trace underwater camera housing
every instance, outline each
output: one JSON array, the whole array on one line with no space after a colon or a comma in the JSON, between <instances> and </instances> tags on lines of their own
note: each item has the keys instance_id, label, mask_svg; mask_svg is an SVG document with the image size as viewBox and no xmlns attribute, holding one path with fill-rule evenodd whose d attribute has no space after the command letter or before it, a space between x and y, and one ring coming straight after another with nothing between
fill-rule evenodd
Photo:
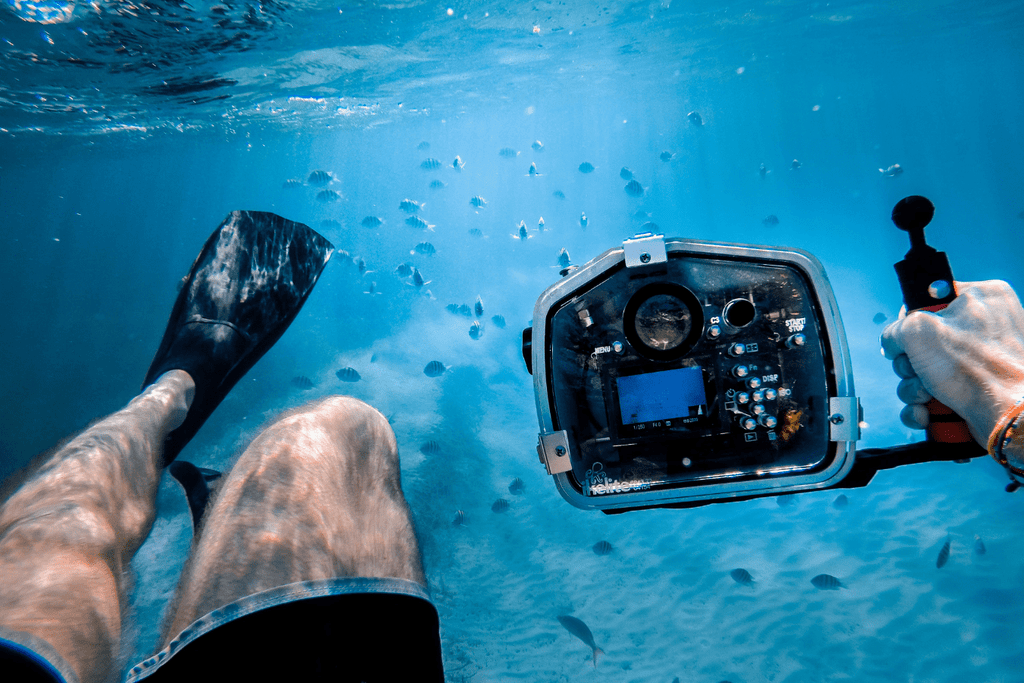
<instances>
[{"instance_id":1,"label":"underwater camera housing","mask_svg":"<svg viewBox=\"0 0 1024 683\"><path fill-rule=\"evenodd\" d=\"M820 262L803 250L677 239L643 233L576 269L565 269L563 279L545 290L535 305L532 327L524 330L524 357L533 376L540 429L538 453L564 499L578 507L610 512L649 507L690 507L716 502L834 487L852 471L861 418L860 403L854 392L850 354L834 294Z\"/></svg>"}]
</instances>

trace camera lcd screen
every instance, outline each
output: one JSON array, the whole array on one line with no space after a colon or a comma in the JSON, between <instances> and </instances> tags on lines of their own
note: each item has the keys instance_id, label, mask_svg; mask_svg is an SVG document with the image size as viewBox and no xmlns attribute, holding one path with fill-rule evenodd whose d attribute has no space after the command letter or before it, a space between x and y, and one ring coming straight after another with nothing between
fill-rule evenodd
<instances>
[{"instance_id":1,"label":"camera lcd screen","mask_svg":"<svg viewBox=\"0 0 1024 683\"><path fill-rule=\"evenodd\" d=\"M686 367L677 369L633 375L622 375L617 378L618 399L622 424L626 426L677 421L683 424L696 422L706 415L706 395L701 367ZM671 423L652 425L670 427Z\"/></svg>"}]
</instances>

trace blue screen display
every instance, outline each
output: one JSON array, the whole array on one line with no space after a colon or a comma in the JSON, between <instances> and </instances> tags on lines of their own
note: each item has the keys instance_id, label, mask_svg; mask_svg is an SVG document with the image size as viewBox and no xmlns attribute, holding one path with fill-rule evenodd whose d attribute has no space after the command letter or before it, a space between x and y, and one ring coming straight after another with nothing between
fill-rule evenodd
<instances>
[{"instance_id":1,"label":"blue screen display","mask_svg":"<svg viewBox=\"0 0 1024 683\"><path fill-rule=\"evenodd\" d=\"M671 370L618 377L617 381L620 412L623 425L630 425L655 421L678 419L696 416L698 408L707 404L702 372L698 366Z\"/></svg>"}]
</instances>

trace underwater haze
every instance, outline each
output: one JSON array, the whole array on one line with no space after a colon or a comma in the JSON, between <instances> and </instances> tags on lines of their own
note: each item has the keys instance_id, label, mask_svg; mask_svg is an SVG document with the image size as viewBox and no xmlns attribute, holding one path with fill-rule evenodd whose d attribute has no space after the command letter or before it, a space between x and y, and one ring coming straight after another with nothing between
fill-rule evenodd
<instances>
[{"instance_id":1,"label":"underwater haze","mask_svg":"<svg viewBox=\"0 0 1024 683\"><path fill-rule=\"evenodd\" d=\"M927 242L947 252L958 280L1003 279L1024 286L1019 237L1024 226L1024 6L1014 1L529 2L226 2L171 0L1 0L0 25L0 280L5 310L0 346L0 476L136 396L163 333L180 282L211 231L234 209L270 211L314 227L339 249L290 330L235 388L179 458L223 471L269 418L313 398L341 392L363 399L388 416L399 440L404 490L411 505L441 626L447 681L794 683L834 681L1011 683L1022 678L1024 589L1024 493L1005 494L1006 474L992 459L916 465L880 473L866 488L804 494L703 507L608 515L576 509L563 500L537 458L537 413L520 337L538 296L559 278L560 249L581 265L653 222L666 236L801 248L820 258L835 290L852 354L856 392L865 410L861 449L922 440L899 423L895 375L878 350L878 335L898 314L903 299L892 267L910 246L888 217L899 198L924 194L937 206ZM177 483L164 476L155 528L132 564L136 575L124 667L156 650L159 626L192 537L187 504ZM595 659L574 618L587 626L603 654ZM628 167L643 190L627 190L620 168ZM436 378L423 371L431 360L448 368ZM399 207L406 198L422 204L413 214Z\"/></svg>"}]
</instances>

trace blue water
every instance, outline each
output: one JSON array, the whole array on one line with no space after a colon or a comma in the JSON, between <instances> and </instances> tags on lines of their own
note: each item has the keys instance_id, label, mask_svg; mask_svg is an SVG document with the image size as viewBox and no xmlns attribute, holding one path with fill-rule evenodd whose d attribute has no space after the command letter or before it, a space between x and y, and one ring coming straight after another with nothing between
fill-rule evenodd
<instances>
[{"instance_id":1,"label":"blue water","mask_svg":"<svg viewBox=\"0 0 1024 683\"><path fill-rule=\"evenodd\" d=\"M836 510L833 493L805 494L785 508L770 499L691 510L604 515L576 510L562 500L537 461L534 394L518 348L537 296L558 278L557 255L563 247L582 264L654 220L667 235L804 248L824 262L843 314L866 423L861 448L920 439L899 424L895 377L878 352L876 312L894 318L902 301L892 267L908 247L887 216L900 197L923 193L937 205L927 239L948 253L957 278L1024 281L1018 246L1024 207L1023 7L1013 2L560 3L447 5L414 1L381 6L312 2L220 6L122 2L72 6L67 22L40 24L45 15L7 0L0 13L0 291L5 292L0 378L6 397L0 421L0 475L132 399L151 361L180 279L210 232L231 209L269 210L314 227L373 271L365 275L337 255L288 333L242 381L180 457L222 469L268 417L316 396L342 391L366 400L391 418L441 625L449 681L827 681L1017 681L1023 648L1015 634L1023 610L1024 548L1015 520L1024 512L1024 495L1002 493L1005 476L992 461L921 465L883 474ZM158 523L133 565L137 578L125 660L148 654L190 539L188 515L179 489L163 482ZM469 319L446 312L447 303L473 304L477 296L509 325L470 339ZM312 187L283 188L316 168L332 172L341 201L323 205ZM586 647L555 620L563 613L585 620L604 652L595 670ZM427 202L421 215L436 228L425 234L404 225L404 198ZM406 260L421 269L433 297L423 296L393 273ZM640 200L623 193L620 167L631 168L648 193ZM818 592L809 579L824 572L841 578L848 590ZM542 216L548 230L522 242L511 237L521 219L532 229ZM452 367L439 381L421 373L433 358ZM344 365L358 369L362 381L343 384L333 374ZM738 566L754 575L754 590L729 578ZM948 534L951 560L940 570L934 560ZM424 238L436 246L435 256L409 255ZM507 493L514 476L526 482L524 496ZM446 164L432 173L418 167L429 156ZM507 514L490 512L500 496L513 502ZM894 179L878 173L896 162L906 171ZM367 214L386 219L378 229L359 225ZM466 511L467 527L450 527L456 509ZM598 557L591 546L609 540L615 551ZM983 537L988 554L972 554L974 534ZM441 454L420 453L427 439L442 444ZM467 164L460 174L447 166L458 154ZM312 379L311 391L293 385L296 375ZM685 116L696 109L705 123L698 129ZM479 212L468 203L477 194L489 202Z\"/></svg>"}]
</instances>

